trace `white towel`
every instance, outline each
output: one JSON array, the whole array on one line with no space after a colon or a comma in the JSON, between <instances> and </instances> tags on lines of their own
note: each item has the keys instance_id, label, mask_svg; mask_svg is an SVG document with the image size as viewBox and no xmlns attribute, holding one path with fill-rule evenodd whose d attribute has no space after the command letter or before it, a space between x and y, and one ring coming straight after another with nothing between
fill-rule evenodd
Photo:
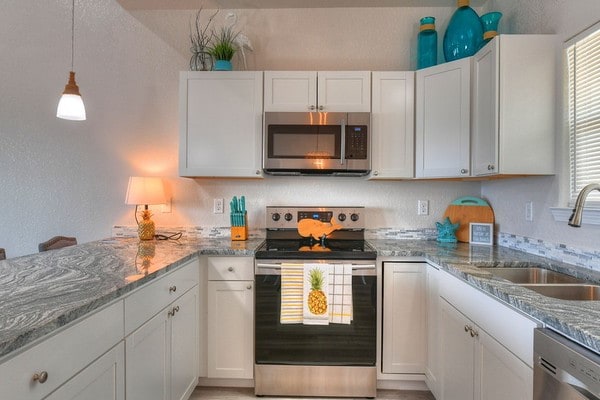
<instances>
[{"instance_id":1,"label":"white towel","mask_svg":"<svg viewBox=\"0 0 600 400\"><path fill-rule=\"evenodd\" d=\"M329 303L329 277L331 266L330 264L306 263L304 266L304 287L303 310L303 324L310 325L329 325L329 314L330 310ZM321 288L321 290L325 298L326 303L326 307L322 314L313 314L308 305L311 289L310 273L314 270L320 270L322 275L323 281Z\"/></svg>"},{"instance_id":2,"label":"white towel","mask_svg":"<svg viewBox=\"0 0 600 400\"><path fill-rule=\"evenodd\" d=\"M286 324L303 323L303 296L304 264L297 264L285 263L281 265L281 300L280 323Z\"/></svg>"},{"instance_id":3,"label":"white towel","mask_svg":"<svg viewBox=\"0 0 600 400\"><path fill-rule=\"evenodd\" d=\"M352 264L336 264L331 267L330 273L329 286L330 290L329 294L330 306L329 321L332 323L347 324L351 324L353 317L352 277Z\"/></svg>"}]
</instances>

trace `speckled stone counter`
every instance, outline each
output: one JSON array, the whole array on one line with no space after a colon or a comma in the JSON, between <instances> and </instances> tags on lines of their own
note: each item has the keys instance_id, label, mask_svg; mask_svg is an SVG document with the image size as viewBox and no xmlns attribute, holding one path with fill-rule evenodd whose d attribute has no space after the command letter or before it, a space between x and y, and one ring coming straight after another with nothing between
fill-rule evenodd
<instances>
[{"instance_id":1,"label":"speckled stone counter","mask_svg":"<svg viewBox=\"0 0 600 400\"><path fill-rule=\"evenodd\" d=\"M215 255L254 255L254 250L264 239L253 239L241 242L233 242L227 239L209 239L141 242L136 239L113 239L98 241L52 251L0 261L0 359L9 353L20 348L152 280L176 268L198 254Z\"/></svg>"},{"instance_id":2,"label":"speckled stone counter","mask_svg":"<svg viewBox=\"0 0 600 400\"><path fill-rule=\"evenodd\" d=\"M473 286L498 298L550 327L595 351L600 353L600 301L569 301L547 297L507 281L495 277L489 272L481 270L477 267L518 267L537 266L571 275L600 284L600 274L594 271L559 262L498 246L470 246L464 243L454 244L442 244L432 241L374 240L368 241L378 252L379 257L422 257L438 265L443 269L468 282Z\"/></svg>"},{"instance_id":3,"label":"speckled stone counter","mask_svg":"<svg viewBox=\"0 0 600 400\"><path fill-rule=\"evenodd\" d=\"M111 239L88 243L49 252L0 261L0 360L12 352L23 348L37 339L118 298L140 286L178 267L196 255L228 255L251 256L264 239L256 238L241 242L232 242L227 238L213 239L191 239L175 241L158 241L139 245L138 239ZM417 240L369 240L380 257L421 257L438 265L443 269L520 310L592 349L600 354L600 301L565 301L543 296L514 284L497 278L476 267L529 266L536 265L600 283L600 273L502 247L475 246L471 247L467 244L439 244L435 241Z\"/></svg>"}]
</instances>

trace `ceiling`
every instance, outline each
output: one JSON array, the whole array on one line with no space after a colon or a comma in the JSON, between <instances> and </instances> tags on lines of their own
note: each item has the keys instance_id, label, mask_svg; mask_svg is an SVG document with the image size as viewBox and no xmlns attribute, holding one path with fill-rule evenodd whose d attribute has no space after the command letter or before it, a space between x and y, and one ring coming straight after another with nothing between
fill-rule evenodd
<instances>
[{"instance_id":1,"label":"ceiling","mask_svg":"<svg viewBox=\"0 0 600 400\"><path fill-rule=\"evenodd\" d=\"M153 10L198 9L201 7L205 9L213 8L226 9L266 9L289 8L325 8L348 7L447 7L456 6L456 0L117 0L126 10ZM471 6L478 7L484 4L489 0L471 0Z\"/></svg>"}]
</instances>

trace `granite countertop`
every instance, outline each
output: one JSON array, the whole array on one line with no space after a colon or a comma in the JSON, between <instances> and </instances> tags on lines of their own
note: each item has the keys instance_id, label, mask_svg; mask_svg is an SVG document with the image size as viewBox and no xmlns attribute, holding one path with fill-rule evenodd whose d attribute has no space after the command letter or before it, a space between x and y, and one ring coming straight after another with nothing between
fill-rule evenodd
<instances>
[{"instance_id":1,"label":"granite countertop","mask_svg":"<svg viewBox=\"0 0 600 400\"><path fill-rule=\"evenodd\" d=\"M117 238L82 244L53 251L0 261L0 360L12 352L23 348L41 337L110 302L146 283L172 270L197 255L224 255L253 256L256 248L264 241L260 237L241 242L232 242L229 238L211 239L185 239L174 241L139 242L136 238L131 239ZM600 354L600 301L566 301L546 297L506 281L492 277L490 273L480 270L476 266L528 266L537 265L600 283L600 273L498 246L470 246L466 244L440 244L434 241L412 240L368 240L380 257L422 257L438 265L443 269L507 303L588 347Z\"/></svg>"},{"instance_id":2,"label":"granite countertop","mask_svg":"<svg viewBox=\"0 0 600 400\"><path fill-rule=\"evenodd\" d=\"M142 242L136 238L130 239L120 238L92 242L41 253L0 261L0 358L20 348L152 280L178 267L198 254L215 255L254 255L254 251L265 239L251 239L247 241L233 242L228 238L216 239L194 239Z\"/></svg>"},{"instance_id":3,"label":"granite countertop","mask_svg":"<svg viewBox=\"0 0 600 400\"><path fill-rule=\"evenodd\" d=\"M464 243L452 244L441 244L435 241L368 240L377 251L379 257L423 257L481 290L492 295L528 315L542 322L548 326L600 354L600 301L580 301L562 300L548 297L493 276L490 272L483 271L477 267L518 267L537 266L571 275L582 279L600 284L600 273L595 271L556 261L500 246L470 246Z\"/></svg>"}]
</instances>

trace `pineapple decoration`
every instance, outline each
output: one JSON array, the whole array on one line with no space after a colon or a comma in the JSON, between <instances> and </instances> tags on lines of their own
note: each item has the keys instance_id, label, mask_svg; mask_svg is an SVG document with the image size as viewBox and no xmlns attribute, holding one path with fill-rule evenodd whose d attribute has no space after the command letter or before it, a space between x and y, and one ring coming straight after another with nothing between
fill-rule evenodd
<instances>
[{"instance_id":1,"label":"pineapple decoration","mask_svg":"<svg viewBox=\"0 0 600 400\"><path fill-rule=\"evenodd\" d=\"M308 298L307 303L310 312L315 315L322 315L326 313L328 307L327 302L327 298L325 294L322 289L324 281L323 275L323 271L316 269L312 269L309 273L309 279L311 287Z\"/></svg>"},{"instance_id":2,"label":"pineapple decoration","mask_svg":"<svg viewBox=\"0 0 600 400\"><path fill-rule=\"evenodd\" d=\"M149 209L145 209L141 212L142 220L138 222L138 235L141 240L150 240L154 239L155 233L155 223L150 219L152 215Z\"/></svg>"}]
</instances>

